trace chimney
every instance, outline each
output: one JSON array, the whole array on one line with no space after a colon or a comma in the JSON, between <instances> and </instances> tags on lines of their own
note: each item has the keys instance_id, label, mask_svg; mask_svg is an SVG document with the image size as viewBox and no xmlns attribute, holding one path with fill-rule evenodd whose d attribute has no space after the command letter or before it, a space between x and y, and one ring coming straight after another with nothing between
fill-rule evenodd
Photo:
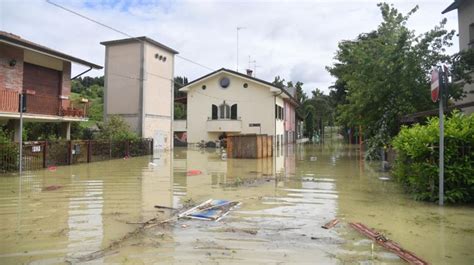
<instances>
[{"instance_id":1,"label":"chimney","mask_svg":"<svg viewBox=\"0 0 474 265\"><path fill-rule=\"evenodd\" d=\"M246 72L248 76L252 76L253 72L254 71L250 69L246 69Z\"/></svg>"}]
</instances>

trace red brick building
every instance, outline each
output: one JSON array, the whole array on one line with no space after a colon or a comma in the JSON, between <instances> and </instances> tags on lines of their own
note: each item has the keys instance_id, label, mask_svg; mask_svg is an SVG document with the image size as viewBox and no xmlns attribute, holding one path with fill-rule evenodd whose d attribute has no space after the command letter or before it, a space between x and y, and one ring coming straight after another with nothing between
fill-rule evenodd
<instances>
[{"instance_id":1,"label":"red brick building","mask_svg":"<svg viewBox=\"0 0 474 265\"><path fill-rule=\"evenodd\" d=\"M74 121L86 121L85 106L73 106L70 101L71 85L71 62L94 69L103 69L100 66L37 44L10 33L0 31L0 125L7 124L10 129L15 131L15 140L19 140L19 106L20 92L24 98L24 106L23 117L25 122L59 122L64 124L64 138L69 138L70 130L70 123Z\"/></svg>"}]
</instances>

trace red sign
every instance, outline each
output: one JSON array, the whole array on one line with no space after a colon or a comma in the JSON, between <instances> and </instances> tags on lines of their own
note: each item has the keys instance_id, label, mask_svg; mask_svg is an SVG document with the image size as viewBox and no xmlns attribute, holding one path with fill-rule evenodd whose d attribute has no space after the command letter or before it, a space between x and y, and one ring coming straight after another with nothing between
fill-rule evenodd
<instances>
[{"instance_id":1,"label":"red sign","mask_svg":"<svg viewBox=\"0 0 474 265\"><path fill-rule=\"evenodd\" d=\"M431 98L433 102L437 102L439 98L440 82L439 77L439 73L437 69L433 69L431 73Z\"/></svg>"}]
</instances>

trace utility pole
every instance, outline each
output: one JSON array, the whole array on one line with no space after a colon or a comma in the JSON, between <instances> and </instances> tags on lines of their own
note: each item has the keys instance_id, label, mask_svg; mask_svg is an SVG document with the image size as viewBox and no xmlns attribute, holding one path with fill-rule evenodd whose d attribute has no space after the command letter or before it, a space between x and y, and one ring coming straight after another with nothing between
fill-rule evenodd
<instances>
[{"instance_id":1,"label":"utility pole","mask_svg":"<svg viewBox=\"0 0 474 265\"><path fill-rule=\"evenodd\" d=\"M236 27L237 39L237 56L236 61L237 61L236 66L236 70L238 73L239 69L239 32L241 29L245 29L245 27Z\"/></svg>"},{"instance_id":2,"label":"utility pole","mask_svg":"<svg viewBox=\"0 0 474 265\"><path fill-rule=\"evenodd\" d=\"M22 171L22 148L23 140L22 142L23 130L23 93L21 92L19 96L20 96L20 118L19 143L19 173L21 177Z\"/></svg>"}]
</instances>

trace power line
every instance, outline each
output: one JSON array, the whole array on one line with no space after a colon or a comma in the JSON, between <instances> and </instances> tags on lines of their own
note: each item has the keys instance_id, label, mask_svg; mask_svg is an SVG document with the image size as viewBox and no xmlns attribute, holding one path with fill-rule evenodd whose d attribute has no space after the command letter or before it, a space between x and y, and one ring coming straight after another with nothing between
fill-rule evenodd
<instances>
[{"instance_id":1,"label":"power line","mask_svg":"<svg viewBox=\"0 0 474 265\"><path fill-rule=\"evenodd\" d=\"M46 2L59 8L76 15L92 22L100 25L114 31L132 38L136 39L138 41L142 41L137 38L130 35L124 32L107 25L98 21L81 14L77 12L60 5L49 0L46 0Z\"/></svg>"},{"instance_id":2,"label":"power line","mask_svg":"<svg viewBox=\"0 0 474 265\"><path fill-rule=\"evenodd\" d=\"M49 0L45 0L47 3L55 6L66 11L85 19L104 27L133 39L134 39L139 42L143 42L143 41L127 33L105 24L94 19L79 13L73 10L53 2ZM213 69L209 67L195 61L191 59L184 57L180 55L176 55L176 58L177 57L191 63L212 71Z\"/></svg>"},{"instance_id":3,"label":"power line","mask_svg":"<svg viewBox=\"0 0 474 265\"><path fill-rule=\"evenodd\" d=\"M133 39L141 43L144 41L127 33L110 26L91 18L58 4L53 2L49 0L44 0L49 4L53 5L57 7L73 14L90 21L104 27ZM204 68L212 71L213 69L209 67L195 61L187 58L180 55L174 55L177 57L184 60L197 65ZM183 84L167 77L162 76L154 73L149 72L145 72L145 73L173 82L173 83L184 87L187 84ZM108 73L120 77L131 79L142 80L139 78L126 76L116 73ZM196 93L212 98L222 100L226 100L225 98L221 98L212 96L202 93L195 91ZM239 102L253 102L259 100L233 100ZM244 28L239 28L242 29Z\"/></svg>"}]
</instances>

